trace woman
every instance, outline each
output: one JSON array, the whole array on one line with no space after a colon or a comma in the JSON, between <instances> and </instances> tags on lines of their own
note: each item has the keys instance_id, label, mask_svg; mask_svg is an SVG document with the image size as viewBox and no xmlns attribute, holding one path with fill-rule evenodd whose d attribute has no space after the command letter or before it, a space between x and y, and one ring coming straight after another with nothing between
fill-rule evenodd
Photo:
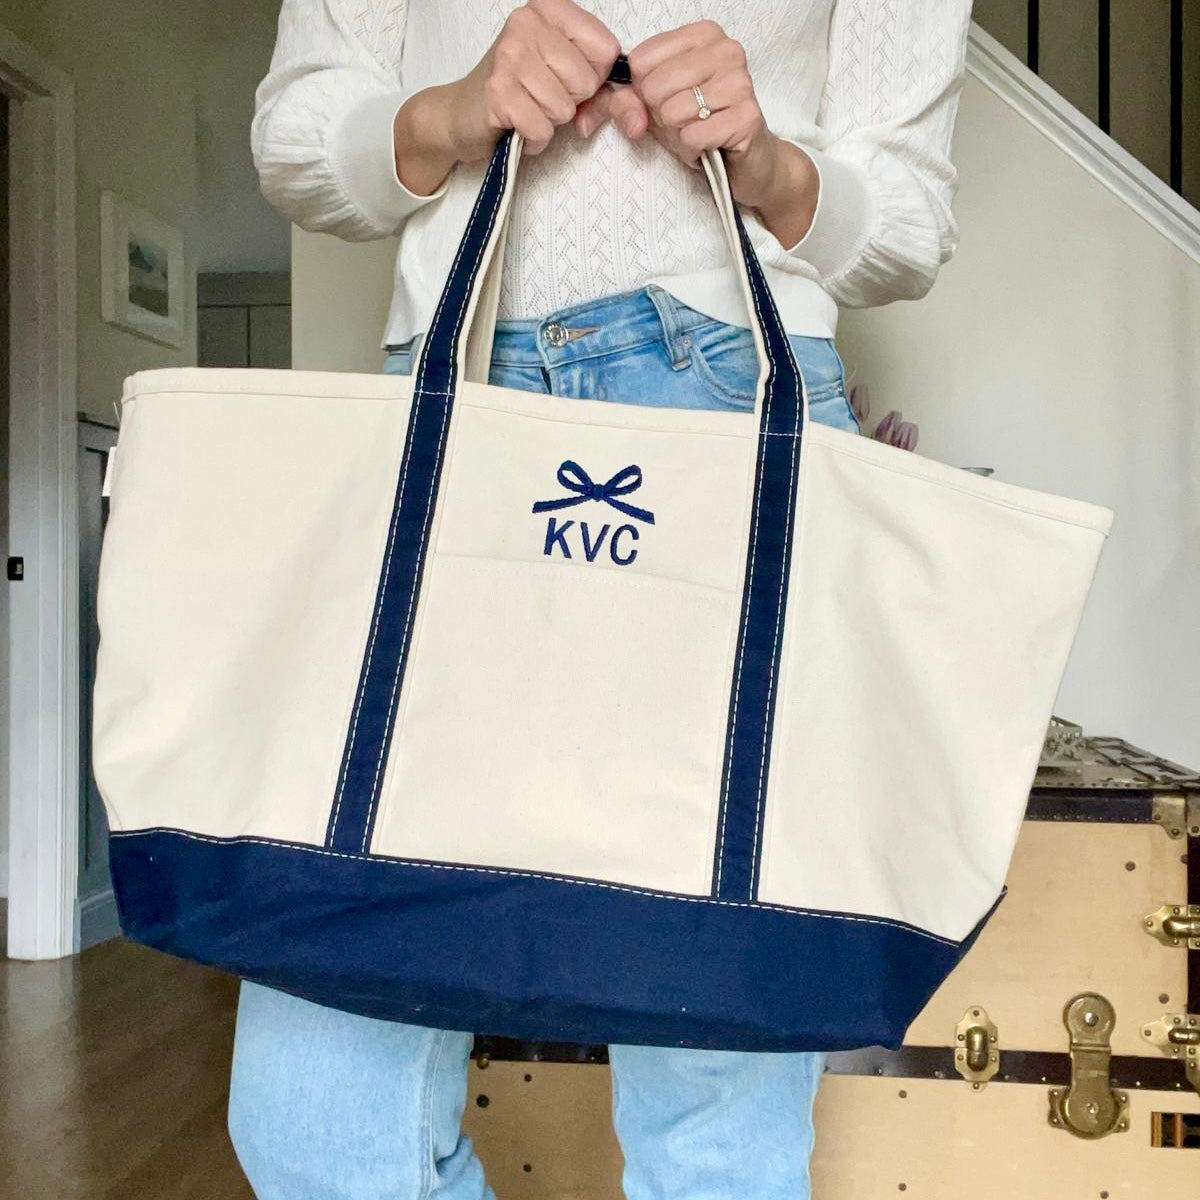
<instances>
[{"instance_id":1,"label":"woman","mask_svg":"<svg viewBox=\"0 0 1200 1200\"><path fill-rule=\"evenodd\" d=\"M562 0L285 0L272 67L258 92L252 144L265 195L299 225L355 241L399 234L395 290L384 337L387 372L410 371L491 151L503 130L516 129L526 140L504 265L490 382L529 391L691 408L751 409L760 367L719 221L697 160L702 150L719 148L804 376L812 419L858 432L834 339L838 305L865 306L924 295L958 243L951 207L956 178L948 153L962 73L970 0L592 0L588 10ZM395 1200L430 1196L466 1200L493 1196L469 1141L459 1133L472 1033L368 1020L245 983L239 1005L229 1120L238 1155L260 1200ZM614 1122L625 1157L624 1187L628 1200L801 1200L808 1195L813 1103L824 1057L613 1045ZM621 50L627 50L633 84L616 88L605 81Z\"/></svg>"}]
</instances>

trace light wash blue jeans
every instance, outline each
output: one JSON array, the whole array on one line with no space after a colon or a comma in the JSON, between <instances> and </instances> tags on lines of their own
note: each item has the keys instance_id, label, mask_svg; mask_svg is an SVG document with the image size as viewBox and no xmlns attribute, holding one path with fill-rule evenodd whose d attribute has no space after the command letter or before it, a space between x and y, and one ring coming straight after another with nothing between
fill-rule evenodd
<instances>
[{"instance_id":1,"label":"light wash blue jeans","mask_svg":"<svg viewBox=\"0 0 1200 1200\"><path fill-rule=\"evenodd\" d=\"M241 985L229 1107L230 1130L241 1165L260 1200L496 1200L469 1139L460 1132L473 1034L371 1019L340 1012L247 982ZM623 1183L627 1200L810 1200L808 1163L813 1143L812 1106L826 1056L812 1053L762 1053L612 1045L613 1122L625 1159ZM661 289L653 287L573 307L538 320L501 322L496 332L489 382L523 390L667 406L750 411L760 367L749 330L722 324L685 306ZM860 432L846 396L843 365L831 339L792 335L791 343L806 384L812 420ZM410 373L419 346L389 347L386 372Z\"/></svg>"}]
</instances>

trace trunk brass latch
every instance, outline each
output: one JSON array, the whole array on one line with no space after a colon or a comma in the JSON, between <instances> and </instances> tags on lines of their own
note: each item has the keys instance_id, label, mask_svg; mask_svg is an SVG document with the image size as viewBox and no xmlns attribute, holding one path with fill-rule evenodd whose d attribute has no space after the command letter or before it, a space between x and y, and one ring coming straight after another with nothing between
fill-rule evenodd
<instances>
[{"instance_id":1,"label":"trunk brass latch","mask_svg":"<svg viewBox=\"0 0 1200 1200\"><path fill-rule=\"evenodd\" d=\"M1067 1089L1052 1089L1049 1094L1049 1123L1081 1138L1096 1139L1129 1129L1129 1099L1127 1093L1115 1091L1111 1085L1111 1037L1115 1024L1115 1011L1111 1003L1102 995L1086 993L1073 998L1064 1008L1063 1021L1070 1035L1071 1083Z\"/></svg>"},{"instance_id":2,"label":"trunk brass latch","mask_svg":"<svg viewBox=\"0 0 1200 1200\"><path fill-rule=\"evenodd\" d=\"M981 1091L999 1070L998 1030L982 1007L975 1006L968 1010L956 1028L955 1066L959 1074L972 1085L972 1090Z\"/></svg>"},{"instance_id":3,"label":"trunk brass latch","mask_svg":"<svg viewBox=\"0 0 1200 1200\"><path fill-rule=\"evenodd\" d=\"M1200 1014L1172 1014L1168 1013L1154 1021L1148 1022L1142 1026L1142 1037L1167 1057L1176 1058L1184 1063L1187 1079L1196 1090L1200 1093Z\"/></svg>"},{"instance_id":4,"label":"trunk brass latch","mask_svg":"<svg viewBox=\"0 0 1200 1200\"><path fill-rule=\"evenodd\" d=\"M1144 926L1148 934L1168 947L1183 947L1195 950L1200 948L1200 905L1173 905L1167 904L1144 918Z\"/></svg>"}]
</instances>

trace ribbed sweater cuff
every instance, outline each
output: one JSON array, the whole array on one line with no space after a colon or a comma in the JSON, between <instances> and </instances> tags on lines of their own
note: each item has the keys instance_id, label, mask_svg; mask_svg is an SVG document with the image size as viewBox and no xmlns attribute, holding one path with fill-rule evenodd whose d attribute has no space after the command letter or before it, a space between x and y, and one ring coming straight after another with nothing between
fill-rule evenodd
<instances>
[{"instance_id":1,"label":"ribbed sweater cuff","mask_svg":"<svg viewBox=\"0 0 1200 1200\"><path fill-rule=\"evenodd\" d=\"M383 229L395 230L407 216L444 193L445 183L435 192L424 196L413 193L400 180L396 170L394 144L394 121L398 109L413 93L409 91L396 91L367 97L346 110L330 131L327 148L331 170L342 186L351 204L373 224Z\"/></svg>"},{"instance_id":2,"label":"ribbed sweater cuff","mask_svg":"<svg viewBox=\"0 0 1200 1200\"><path fill-rule=\"evenodd\" d=\"M852 262L868 241L877 219L877 201L871 191L866 174L858 167L802 144L792 141L813 160L819 176L818 202L811 226L803 238L785 251L808 262L825 278L836 276Z\"/></svg>"}]
</instances>

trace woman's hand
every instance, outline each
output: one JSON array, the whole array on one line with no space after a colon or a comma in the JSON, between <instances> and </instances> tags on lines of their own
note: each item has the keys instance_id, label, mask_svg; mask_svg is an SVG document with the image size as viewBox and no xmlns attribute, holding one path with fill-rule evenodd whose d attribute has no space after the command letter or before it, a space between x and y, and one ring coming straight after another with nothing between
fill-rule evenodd
<instances>
[{"instance_id":1,"label":"woman's hand","mask_svg":"<svg viewBox=\"0 0 1200 1200\"><path fill-rule=\"evenodd\" d=\"M476 67L465 77L450 84L428 88L414 95L398 110L394 127L397 171L404 184L419 195L434 192L457 162L475 162L488 158L504 130L514 129L525 139L525 154L538 154L547 147L556 127L575 120L580 105L600 91L621 48L616 38L596 17L569 0L532 0L511 12L498 38Z\"/></svg>"},{"instance_id":2,"label":"woman's hand","mask_svg":"<svg viewBox=\"0 0 1200 1200\"><path fill-rule=\"evenodd\" d=\"M784 246L794 245L807 232L815 212L820 180L812 160L798 147L771 134L758 103L744 48L715 22L705 20L649 38L629 53L633 87L606 89L583 108L580 121L586 135L609 116L627 136L636 140L648 133L689 166L696 167L704 150L723 149L734 198L740 203L757 210L764 223ZM701 119L696 87L712 115Z\"/></svg>"}]
</instances>

